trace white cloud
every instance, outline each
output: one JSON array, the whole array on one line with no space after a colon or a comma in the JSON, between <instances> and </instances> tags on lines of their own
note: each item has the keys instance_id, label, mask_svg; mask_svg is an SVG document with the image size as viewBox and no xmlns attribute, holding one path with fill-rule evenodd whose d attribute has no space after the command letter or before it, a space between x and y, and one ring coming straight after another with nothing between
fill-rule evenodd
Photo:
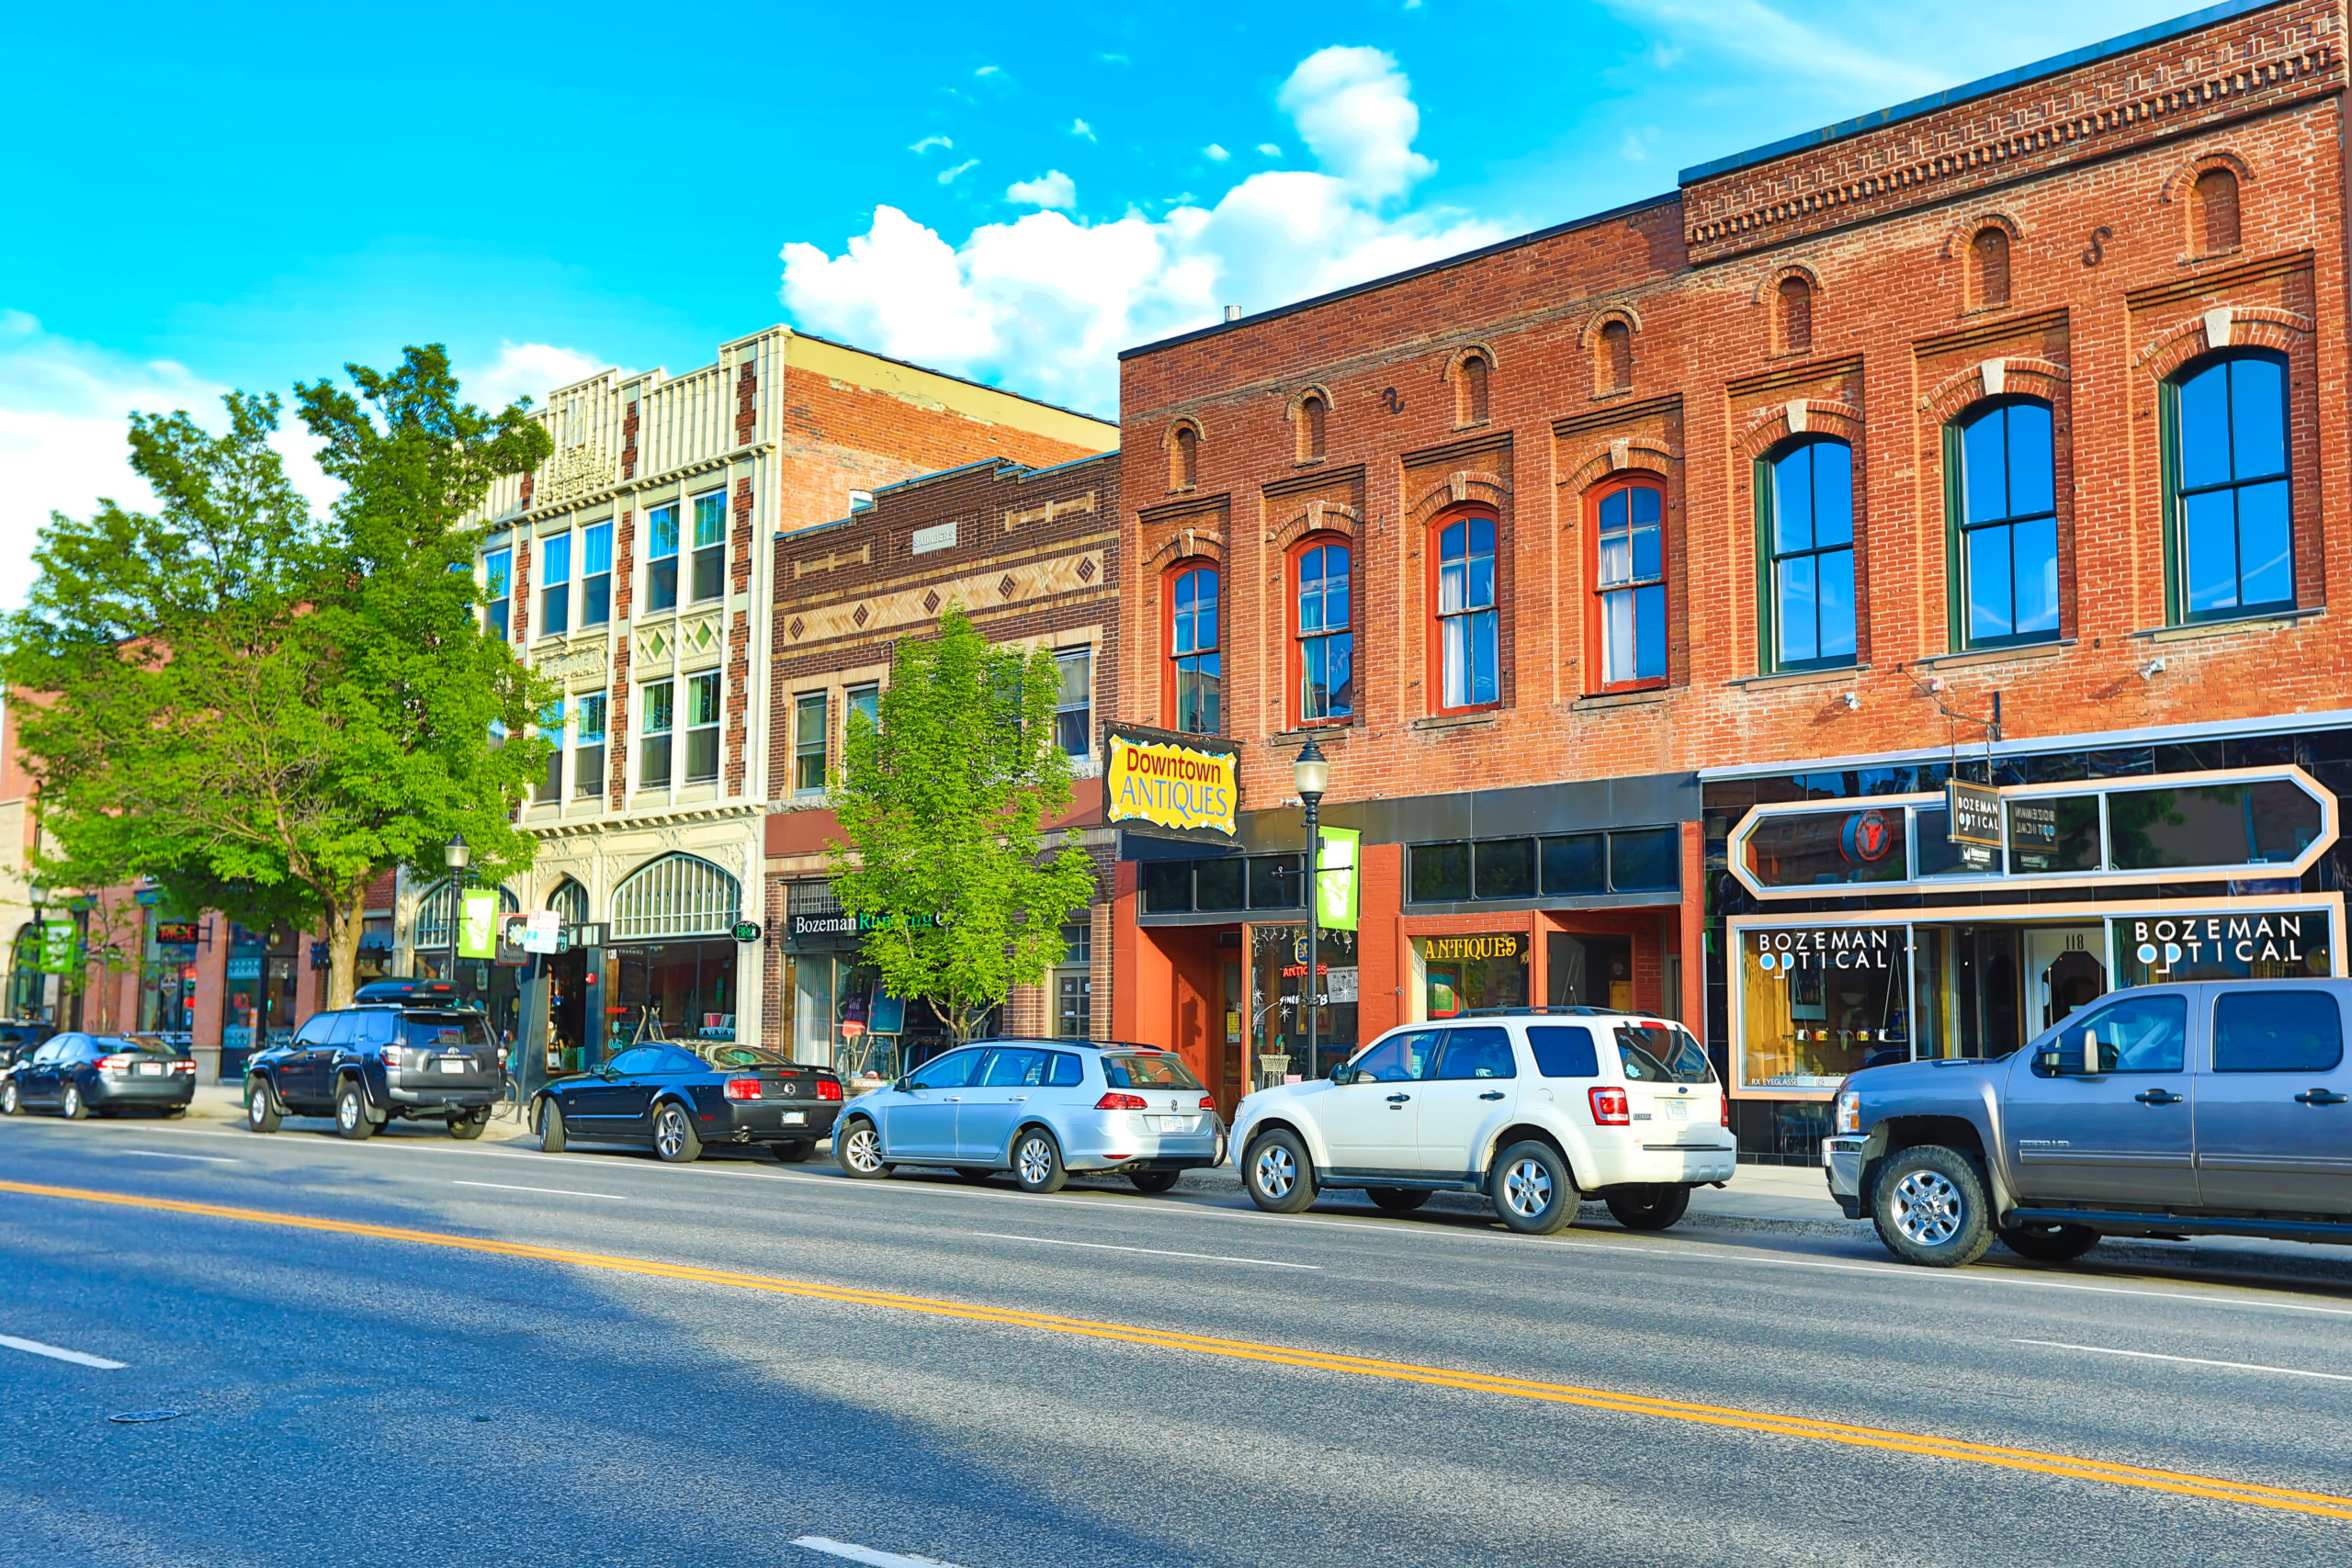
<instances>
[{"instance_id":1,"label":"white cloud","mask_svg":"<svg viewBox=\"0 0 2352 1568\"><path fill-rule=\"evenodd\" d=\"M1279 144L1269 142L1261 142L1256 146L1256 151L1264 156L1279 158L1283 155L1283 149Z\"/></svg>"},{"instance_id":2,"label":"white cloud","mask_svg":"<svg viewBox=\"0 0 2352 1568\"><path fill-rule=\"evenodd\" d=\"M1783 14L1762 0L1604 0L1611 7L1672 37L1653 41L1653 50L1679 61L1683 49L1693 46L1745 61L1751 70L1862 90L1875 102L1888 103L1951 85L1952 74L1945 66L1906 61L1853 42L1854 30L1846 27L1815 28Z\"/></svg>"},{"instance_id":3,"label":"white cloud","mask_svg":"<svg viewBox=\"0 0 2352 1568\"><path fill-rule=\"evenodd\" d=\"M1017 182L1006 188L1005 198L1009 201L1045 209L1073 209L1076 204L1075 181L1059 170L1049 170L1046 174L1034 180Z\"/></svg>"},{"instance_id":4,"label":"white cloud","mask_svg":"<svg viewBox=\"0 0 2352 1568\"><path fill-rule=\"evenodd\" d=\"M1097 141L1096 133L1086 119L1080 118L1073 120L1069 134L1091 141Z\"/></svg>"},{"instance_id":5,"label":"white cloud","mask_svg":"<svg viewBox=\"0 0 2352 1568\"><path fill-rule=\"evenodd\" d=\"M485 366L456 368L464 399L493 412L522 397L531 397L535 408L545 406L549 391L588 378L607 367L607 362L572 349L542 343L517 343L503 341L497 356Z\"/></svg>"},{"instance_id":6,"label":"white cloud","mask_svg":"<svg viewBox=\"0 0 2352 1568\"><path fill-rule=\"evenodd\" d=\"M943 186L948 186L964 174L978 164L979 159L969 159L944 170L937 175L937 183Z\"/></svg>"},{"instance_id":7,"label":"white cloud","mask_svg":"<svg viewBox=\"0 0 2352 1568\"><path fill-rule=\"evenodd\" d=\"M1213 162L1221 163L1227 161L1230 157L1229 152L1219 144L1211 143L1202 149L1203 155Z\"/></svg>"},{"instance_id":8,"label":"white cloud","mask_svg":"<svg viewBox=\"0 0 2352 1568\"><path fill-rule=\"evenodd\" d=\"M1228 301L1253 311L1435 259L1499 239L1508 230L1446 210L1412 209L1405 199L1434 165L1410 149L1419 123L1407 80L1391 57L1371 49L1329 48L1306 58L1277 95L1317 158L1319 170L1264 170L1243 180L1206 208L1186 199L1156 219L1134 209L1116 220L1089 224L1051 209L976 228L957 245L889 205L877 208L871 228L835 254L814 243L786 243L780 297L796 320L812 329L944 369L997 378L1037 396L1106 412L1115 408L1118 349L1216 321Z\"/></svg>"},{"instance_id":9,"label":"white cloud","mask_svg":"<svg viewBox=\"0 0 2352 1568\"><path fill-rule=\"evenodd\" d=\"M1001 73L1001 68L990 63L977 69L974 73L975 79L983 79Z\"/></svg>"},{"instance_id":10,"label":"white cloud","mask_svg":"<svg viewBox=\"0 0 2352 1568\"><path fill-rule=\"evenodd\" d=\"M949 137L940 134L933 134L923 138L909 147L909 151L920 155L935 147L952 151L954 144Z\"/></svg>"}]
</instances>

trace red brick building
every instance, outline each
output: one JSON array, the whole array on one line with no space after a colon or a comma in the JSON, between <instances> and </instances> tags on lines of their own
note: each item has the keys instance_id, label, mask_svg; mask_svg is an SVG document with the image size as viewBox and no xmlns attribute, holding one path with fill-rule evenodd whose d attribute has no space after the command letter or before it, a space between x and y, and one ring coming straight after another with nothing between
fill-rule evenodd
<instances>
[{"instance_id":1,"label":"red brick building","mask_svg":"<svg viewBox=\"0 0 2352 1568\"><path fill-rule=\"evenodd\" d=\"M1684 172L1677 192L1370 284L1128 352L1123 365L1125 665L1129 716L1238 743L1242 825L1223 850L1125 836L1119 873L1116 1032L1175 1043L1231 1091L1249 1051L1296 1041L1295 903L1274 874L1304 847L1288 768L1310 730L1333 763L1325 821L1363 831L1361 930L1340 945L1320 1030L1343 1043L1461 1007L1532 1000L1656 1009L1705 1028L1752 1152L1804 1155L1838 1077L1871 1057L2003 1050L2116 985L2254 964L2341 973L2335 786L2352 656L2329 613L2346 567L2344 13L2335 4L2237 3ZM1989 865L1950 841L1941 790L1973 776L2006 791Z\"/></svg>"}]
</instances>

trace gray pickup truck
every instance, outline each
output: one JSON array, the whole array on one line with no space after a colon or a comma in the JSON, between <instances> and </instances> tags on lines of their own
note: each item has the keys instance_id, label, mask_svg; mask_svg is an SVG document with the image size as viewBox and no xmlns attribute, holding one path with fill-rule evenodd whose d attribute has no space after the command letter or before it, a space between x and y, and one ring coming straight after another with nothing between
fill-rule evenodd
<instances>
[{"instance_id":1,"label":"gray pickup truck","mask_svg":"<svg viewBox=\"0 0 2352 1568\"><path fill-rule=\"evenodd\" d=\"M1973 1263L1996 1240L2024 1258L2049 1262L2079 1257L2106 1235L2177 1237L2195 1233L2352 1244L2352 1068L2343 1049L2352 980L2276 980L2154 985L2109 993L2006 1058L1922 1061L1866 1069L1849 1077L1833 1099L1833 1134L1822 1145L1829 1189L1849 1217L1870 1216L1885 1247L1904 1261L1941 1268Z\"/></svg>"}]
</instances>

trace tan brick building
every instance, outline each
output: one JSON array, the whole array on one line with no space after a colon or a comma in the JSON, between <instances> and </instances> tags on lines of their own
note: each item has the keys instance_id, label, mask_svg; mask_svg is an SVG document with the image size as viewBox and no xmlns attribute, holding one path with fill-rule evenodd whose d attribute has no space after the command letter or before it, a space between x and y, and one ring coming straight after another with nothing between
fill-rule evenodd
<instances>
[{"instance_id":1,"label":"tan brick building","mask_svg":"<svg viewBox=\"0 0 2352 1568\"><path fill-rule=\"evenodd\" d=\"M2344 15L2333 3L2235 4L1684 172L1678 191L1387 279L1128 352L1123 365L1124 670L1131 718L1219 731L1241 746L1242 830L1226 855L1129 840L1119 869L1117 1029L1181 1046L1230 1089L1246 1053L1295 1035L1295 908L1254 890L1304 844L1287 770L1310 729L1334 763L1325 820L1364 832L1363 925L1333 964L1327 1041L1475 1005L1529 1000L1641 1007L1705 1024L1751 1151L1804 1154L1838 1076L1883 1053L1968 1055L2004 1048L2114 985L2216 962L2272 964L2263 939L2190 921L2297 922L2275 963L2342 972L2335 790L2352 658L2329 610L2346 593ZM1973 773L2010 792L1989 868L1955 858L1939 791Z\"/></svg>"}]
</instances>

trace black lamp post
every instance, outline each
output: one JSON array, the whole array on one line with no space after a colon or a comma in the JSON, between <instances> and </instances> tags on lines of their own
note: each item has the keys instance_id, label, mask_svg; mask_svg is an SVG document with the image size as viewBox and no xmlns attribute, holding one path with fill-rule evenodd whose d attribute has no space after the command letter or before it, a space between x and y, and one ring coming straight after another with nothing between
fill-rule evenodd
<instances>
[{"instance_id":1,"label":"black lamp post","mask_svg":"<svg viewBox=\"0 0 2352 1568\"><path fill-rule=\"evenodd\" d=\"M461 831L454 834L445 846L445 864L452 874L462 876L469 865L470 849Z\"/></svg>"},{"instance_id":2,"label":"black lamp post","mask_svg":"<svg viewBox=\"0 0 2352 1568\"><path fill-rule=\"evenodd\" d=\"M1306 1062L1301 1080L1317 1077L1317 1057L1319 1003L1319 803L1328 787L1329 766L1311 736L1294 763L1294 784L1304 805L1306 837L1306 892L1307 949L1302 1003L1306 1012Z\"/></svg>"}]
</instances>

